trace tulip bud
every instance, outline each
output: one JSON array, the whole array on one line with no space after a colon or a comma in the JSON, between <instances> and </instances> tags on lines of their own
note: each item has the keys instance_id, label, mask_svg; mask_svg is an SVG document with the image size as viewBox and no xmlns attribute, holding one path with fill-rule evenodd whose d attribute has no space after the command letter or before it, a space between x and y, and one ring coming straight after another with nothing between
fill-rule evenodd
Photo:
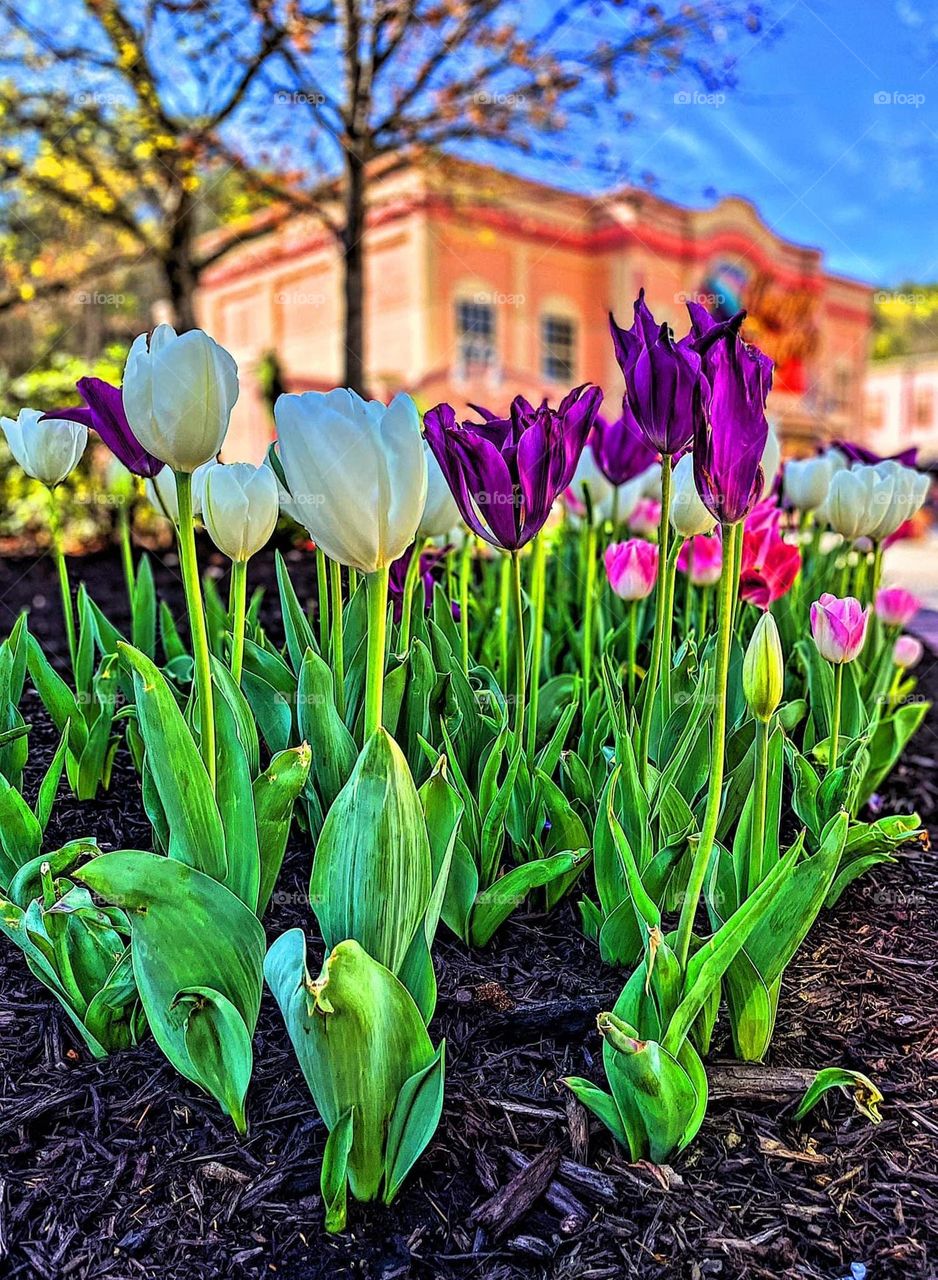
<instances>
[{"instance_id":1,"label":"tulip bud","mask_svg":"<svg viewBox=\"0 0 938 1280\"><path fill-rule=\"evenodd\" d=\"M12 455L26 473L51 488L59 484L76 466L87 444L87 426L69 420L43 417L41 411L23 407L16 418L3 417L0 422Z\"/></svg>"},{"instance_id":2,"label":"tulip bud","mask_svg":"<svg viewBox=\"0 0 938 1280\"><path fill-rule=\"evenodd\" d=\"M366 401L351 390L337 389L325 394L313 392L280 395L275 406L279 456L294 508L314 543L332 560L367 574L390 566L413 542L426 505L428 481L426 456L416 407L410 396L398 394L388 407L377 401Z\"/></svg>"},{"instance_id":3,"label":"tulip bud","mask_svg":"<svg viewBox=\"0 0 938 1280\"><path fill-rule=\"evenodd\" d=\"M861 466L850 470L843 470L833 476L826 499L817 510L818 518L830 525L833 530L849 540L868 535L876 522L874 512L881 503L882 485L872 467Z\"/></svg>"},{"instance_id":4,"label":"tulip bud","mask_svg":"<svg viewBox=\"0 0 938 1280\"><path fill-rule=\"evenodd\" d=\"M178 504L175 477L172 467L164 466L155 477L147 479L144 486L146 495L151 504L166 518L175 524L178 520ZM192 507L194 517L202 514L203 486L205 471L214 464L209 462L196 470L193 474L192 491Z\"/></svg>"},{"instance_id":5,"label":"tulip bud","mask_svg":"<svg viewBox=\"0 0 938 1280\"><path fill-rule=\"evenodd\" d=\"M834 473L834 466L831 457L825 456L792 460L786 463L783 474L783 491L785 499L795 508L803 512L814 511L824 503L831 485Z\"/></svg>"},{"instance_id":6,"label":"tulip bud","mask_svg":"<svg viewBox=\"0 0 938 1280\"><path fill-rule=\"evenodd\" d=\"M905 670L917 665L923 656L924 648L921 641L910 635L903 635L897 638L893 650L893 661L898 668Z\"/></svg>"},{"instance_id":7,"label":"tulip bud","mask_svg":"<svg viewBox=\"0 0 938 1280\"><path fill-rule=\"evenodd\" d=\"M680 458L673 471L670 513L671 523L676 533L684 539L712 533L716 524L715 519L702 502L697 490L693 472L693 461L691 453L686 453Z\"/></svg>"},{"instance_id":8,"label":"tulip bud","mask_svg":"<svg viewBox=\"0 0 938 1280\"><path fill-rule=\"evenodd\" d=\"M906 626L922 607L922 600L912 593L901 588L886 588L878 591L876 598L876 613L885 626L900 628Z\"/></svg>"},{"instance_id":9,"label":"tulip bud","mask_svg":"<svg viewBox=\"0 0 938 1280\"><path fill-rule=\"evenodd\" d=\"M927 497L930 486L930 477L892 459L888 459L874 465L874 470L882 483L882 487L878 493L875 511L876 519L868 534L873 540L878 542L892 535L921 508Z\"/></svg>"},{"instance_id":10,"label":"tulip bud","mask_svg":"<svg viewBox=\"0 0 938 1280\"><path fill-rule=\"evenodd\" d=\"M658 546L642 539L631 539L625 542L610 545L606 550L604 559L608 578L613 591L621 598L630 601L642 599L650 594L655 584L658 566Z\"/></svg>"},{"instance_id":11,"label":"tulip bud","mask_svg":"<svg viewBox=\"0 0 938 1280\"><path fill-rule=\"evenodd\" d=\"M176 471L193 473L197 467L216 457L226 436L231 411L238 398L237 364L229 353L198 328L179 335L168 325L160 325L150 334L139 335L132 344L125 367L122 390L123 405L130 428L142 447Z\"/></svg>"},{"instance_id":12,"label":"tulip bud","mask_svg":"<svg viewBox=\"0 0 938 1280\"><path fill-rule=\"evenodd\" d=\"M852 661L859 655L865 643L869 613L856 598L850 597L839 599L826 592L811 606L810 618L813 637L819 654L834 665Z\"/></svg>"},{"instance_id":13,"label":"tulip bud","mask_svg":"<svg viewBox=\"0 0 938 1280\"><path fill-rule=\"evenodd\" d=\"M687 574L692 584L699 587L709 587L719 582L722 572L722 538L715 534L711 536L701 535L687 540L681 549L677 561L677 568Z\"/></svg>"},{"instance_id":14,"label":"tulip bud","mask_svg":"<svg viewBox=\"0 0 938 1280\"><path fill-rule=\"evenodd\" d=\"M784 686L784 657L778 630L774 617L765 611L757 622L744 657L742 679L744 695L749 709L756 719L768 723L781 702Z\"/></svg>"},{"instance_id":15,"label":"tulip bud","mask_svg":"<svg viewBox=\"0 0 938 1280\"><path fill-rule=\"evenodd\" d=\"M615 489L598 466L592 448L585 448L581 454L569 487L563 494L563 500L568 511L578 519L585 518L587 511L586 497L588 493L593 524L601 525L611 514ZM620 513L624 518L629 513Z\"/></svg>"},{"instance_id":16,"label":"tulip bud","mask_svg":"<svg viewBox=\"0 0 938 1280\"><path fill-rule=\"evenodd\" d=\"M264 466L256 467L247 463L212 464L206 470L202 488L202 509L205 526L217 547L232 561L246 561L266 544L274 530L279 516L279 496L276 478L270 467Z\"/></svg>"}]
</instances>

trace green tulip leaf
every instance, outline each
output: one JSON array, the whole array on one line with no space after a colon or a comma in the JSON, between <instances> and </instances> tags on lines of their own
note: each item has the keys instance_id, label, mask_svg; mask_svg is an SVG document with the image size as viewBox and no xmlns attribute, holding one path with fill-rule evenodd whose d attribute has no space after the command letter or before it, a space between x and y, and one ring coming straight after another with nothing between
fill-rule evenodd
<instances>
[{"instance_id":1,"label":"green tulip leaf","mask_svg":"<svg viewBox=\"0 0 938 1280\"><path fill-rule=\"evenodd\" d=\"M144 1010L156 1041L175 1069L213 1095L238 1125L244 1125L243 1096L251 1071L251 1042L260 1004L265 941L263 929L252 911L225 886L183 862L138 851L124 851L100 855L73 875L97 894L123 906L130 920L133 969ZM179 1001L180 992L212 992L209 1005ZM243 1024L243 1035L234 1029L236 1013Z\"/></svg>"}]
</instances>

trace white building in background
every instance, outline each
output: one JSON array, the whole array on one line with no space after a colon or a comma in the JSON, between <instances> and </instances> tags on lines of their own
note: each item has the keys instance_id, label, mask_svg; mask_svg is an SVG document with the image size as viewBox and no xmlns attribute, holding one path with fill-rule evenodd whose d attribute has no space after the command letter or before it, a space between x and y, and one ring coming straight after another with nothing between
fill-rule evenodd
<instances>
[{"instance_id":1,"label":"white building in background","mask_svg":"<svg viewBox=\"0 0 938 1280\"><path fill-rule=\"evenodd\" d=\"M920 461L924 463L938 462L938 352L899 357L875 362L870 365L865 379L864 398L863 441L871 448L884 455L891 455L913 446L918 448Z\"/></svg>"}]
</instances>

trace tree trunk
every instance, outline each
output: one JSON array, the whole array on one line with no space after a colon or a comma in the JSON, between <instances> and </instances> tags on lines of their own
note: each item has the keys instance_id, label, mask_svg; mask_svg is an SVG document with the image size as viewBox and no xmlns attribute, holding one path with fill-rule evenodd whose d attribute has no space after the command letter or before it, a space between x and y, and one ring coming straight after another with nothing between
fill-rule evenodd
<instances>
[{"instance_id":1,"label":"tree trunk","mask_svg":"<svg viewBox=\"0 0 938 1280\"><path fill-rule=\"evenodd\" d=\"M345 148L344 224L342 241L344 302L344 385L362 395L366 395L364 339L364 249L363 240L365 228L365 165L355 146Z\"/></svg>"},{"instance_id":2,"label":"tree trunk","mask_svg":"<svg viewBox=\"0 0 938 1280\"><path fill-rule=\"evenodd\" d=\"M184 332L197 326L194 305L194 297L197 281L193 252L195 217L194 205L187 193L181 193L179 207L171 222L169 247L162 264L168 292L168 300L172 309L173 323L178 332Z\"/></svg>"}]
</instances>

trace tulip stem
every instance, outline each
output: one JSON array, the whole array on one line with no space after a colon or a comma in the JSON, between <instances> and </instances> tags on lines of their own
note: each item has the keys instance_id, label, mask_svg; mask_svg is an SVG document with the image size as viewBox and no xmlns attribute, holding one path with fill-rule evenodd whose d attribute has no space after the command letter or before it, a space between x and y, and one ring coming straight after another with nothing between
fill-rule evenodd
<instances>
[{"instance_id":1,"label":"tulip stem","mask_svg":"<svg viewBox=\"0 0 938 1280\"><path fill-rule=\"evenodd\" d=\"M769 723L758 717L756 724L754 751L754 772L753 803L750 826L750 853L748 869L748 895L752 895L763 879L763 859L766 830Z\"/></svg>"},{"instance_id":2,"label":"tulip stem","mask_svg":"<svg viewBox=\"0 0 938 1280\"><path fill-rule=\"evenodd\" d=\"M643 787L647 790L650 736L653 707L661 666L662 645L665 627L667 560L669 533L672 462L671 455L663 454L661 466L661 509L659 523L659 545L656 593L656 614L649 668L643 683L644 695L640 728L639 758L640 776Z\"/></svg>"},{"instance_id":3,"label":"tulip stem","mask_svg":"<svg viewBox=\"0 0 938 1280\"><path fill-rule=\"evenodd\" d=\"M341 567L338 562L329 559L328 566L331 602L331 659L333 670L336 708L341 719L345 717L345 675L344 652L344 625L342 595Z\"/></svg>"},{"instance_id":4,"label":"tulip stem","mask_svg":"<svg viewBox=\"0 0 938 1280\"><path fill-rule=\"evenodd\" d=\"M677 558L680 552L681 540L676 538L669 547L666 568L666 593L664 618L665 628L662 643L661 671L663 698L663 723L667 724L672 708L671 690L672 662L672 644L676 570Z\"/></svg>"},{"instance_id":5,"label":"tulip stem","mask_svg":"<svg viewBox=\"0 0 938 1280\"><path fill-rule=\"evenodd\" d=\"M630 709L634 702L637 670L638 620L638 603L635 599L628 602L628 680L629 702Z\"/></svg>"},{"instance_id":6,"label":"tulip stem","mask_svg":"<svg viewBox=\"0 0 938 1280\"><path fill-rule=\"evenodd\" d=\"M461 551L459 571L459 592L461 647L461 654L463 670L467 675L469 668L469 580L471 565L471 536L467 534Z\"/></svg>"},{"instance_id":7,"label":"tulip stem","mask_svg":"<svg viewBox=\"0 0 938 1280\"><path fill-rule=\"evenodd\" d=\"M123 572L130 608L132 614L135 589L135 571L133 558L131 534L131 504L122 502L119 508L118 517L118 530Z\"/></svg>"},{"instance_id":8,"label":"tulip stem","mask_svg":"<svg viewBox=\"0 0 938 1280\"><path fill-rule=\"evenodd\" d=\"M510 552L511 566L512 590L516 631L515 639L516 659L516 686L514 716L515 746L520 749L524 741L525 703L526 682L523 601L520 556L518 550Z\"/></svg>"},{"instance_id":9,"label":"tulip stem","mask_svg":"<svg viewBox=\"0 0 938 1280\"><path fill-rule=\"evenodd\" d=\"M389 570L385 566L365 576L368 620L366 682L364 716L364 743L368 742L375 732L381 727L382 721L387 632L387 609Z\"/></svg>"},{"instance_id":10,"label":"tulip stem","mask_svg":"<svg viewBox=\"0 0 938 1280\"><path fill-rule=\"evenodd\" d=\"M591 518L586 534L585 560L583 626L583 707L584 713L589 700L591 679L593 650L593 627L596 589L597 532Z\"/></svg>"},{"instance_id":11,"label":"tulip stem","mask_svg":"<svg viewBox=\"0 0 938 1280\"><path fill-rule=\"evenodd\" d=\"M247 561L240 560L232 562L229 589L229 612L232 628L231 675L240 688L242 673L245 637Z\"/></svg>"},{"instance_id":12,"label":"tulip stem","mask_svg":"<svg viewBox=\"0 0 938 1280\"><path fill-rule=\"evenodd\" d=\"M533 603L533 618L532 651L530 681L531 682L528 723L528 751L532 760L536 749L539 690L543 657L544 626L546 603L546 544L543 533L534 539L532 550L532 564L531 587Z\"/></svg>"},{"instance_id":13,"label":"tulip stem","mask_svg":"<svg viewBox=\"0 0 938 1280\"><path fill-rule=\"evenodd\" d=\"M881 584L883 564L883 547L881 542L878 541L874 544L872 566L872 577L870 595L870 603L875 603L876 597Z\"/></svg>"},{"instance_id":14,"label":"tulip stem","mask_svg":"<svg viewBox=\"0 0 938 1280\"><path fill-rule=\"evenodd\" d=\"M74 680L77 652L77 643L74 613L67 563L63 548L59 513L55 491L49 488L49 522L53 553L57 569L63 614L71 668Z\"/></svg>"},{"instance_id":15,"label":"tulip stem","mask_svg":"<svg viewBox=\"0 0 938 1280\"><path fill-rule=\"evenodd\" d=\"M194 530L191 474L177 471L175 475L178 509L177 532L183 581L188 613L195 671L195 681L199 715L201 752L213 790L215 786L216 768L215 733L213 695L208 637L198 569Z\"/></svg>"},{"instance_id":16,"label":"tulip stem","mask_svg":"<svg viewBox=\"0 0 938 1280\"><path fill-rule=\"evenodd\" d=\"M844 662L834 664L834 690L832 720L829 755L829 770L836 769L838 755L841 715L842 693Z\"/></svg>"},{"instance_id":17,"label":"tulip stem","mask_svg":"<svg viewBox=\"0 0 938 1280\"><path fill-rule=\"evenodd\" d=\"M406 573L403 594L401 623L398 646L400 653L406 653L409 647L412 623L413 600L418 579L420 575L420 563L423 549L426 544L426 539L418 538L413 545L411 557Z\"/></svg>"},{"instance_id":18,"label":"tulip stem","mask_svg":"<svg viewBox=\"0 0 938 1280\"><path fill-rule=\"evenodd\" d=\"M714 845L722 802L725 761L725 747L727 712L727 688L738 572L736 550L742 526L735 524L723 528L724 559L720 582L714 687L715 706L711 750L711 764L709 786L703 826L695 853L681 911L675 948L675 953L682 972L686 969L696 912Z\"/></svg>"},{"instance_id":19,"label":"tulip stem","mask_svg":"<svg viewBox=\"0 0 938 1280\"><path fill-rule=\"evenodd\" d=\"M320 649L323 656L327 653L330 629L330 617L327 569L325 553L317 546L315 550L317 581L318 614L320 642Z\"/></svg>"},{"instance_id":20,"label":"tulip stem","mask_svg":"<svg viewBox=\"0 0 938 1280\"><path fill-rule=\"evenodd\" d=\"M511 591L511 566L508 556L503 556L500 564L499 577L499 676L503 689L507 691L509 679L508 636L508 619Z\"/></svg>"}]
</instances>

